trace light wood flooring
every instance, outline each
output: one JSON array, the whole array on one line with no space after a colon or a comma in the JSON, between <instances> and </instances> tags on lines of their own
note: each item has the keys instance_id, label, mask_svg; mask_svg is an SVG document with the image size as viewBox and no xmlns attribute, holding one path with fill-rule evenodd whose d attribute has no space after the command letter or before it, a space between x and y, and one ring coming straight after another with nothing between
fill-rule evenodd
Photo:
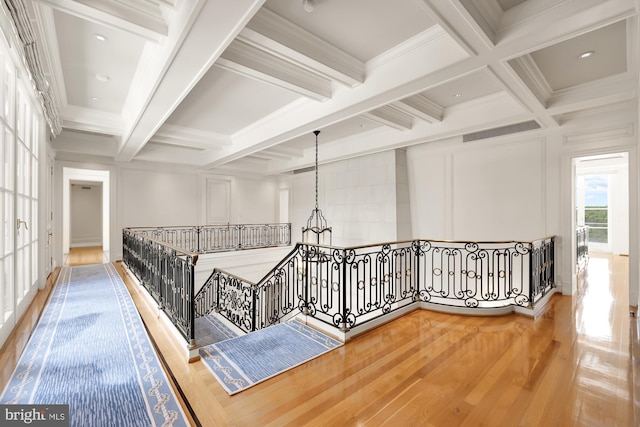
<instances>
[{"instance_id":1,"label":"light wood flooring","mask_svg":"<svg viewBox=\"0 0 640 427\"><path fill-rule=\"evenodd\" d=\"M101 246L95 246L93 247L79 247L71 248L65 259L65 266L74 266L87 265L108 262Z\"/></svg>"},{"instance_id":2,"label":"light wood flooring","mask_svg":"<svg viewBox=\"0 0 640 427\"><path fill-rule=\"evenodd\" d=\"M200 361L188 365L182 346L178 344L119 263L116 263L149 330L199 422L202 426L282 426L286 425L351 426L634 426L633 367L640 367L639 358L633 359L632 352L638 350L636 318L630 318L628 300L628 258L592 254L588 272L582 276L579 294L573 297L554 296L543 314L536 320L516 315L497 317L467 317L417 310L354 339L342 347L233 396L228 395ZM4 387L37 315L28 313L2 350L0 388ZM37 314L42 306L46 290L39 293L30 310Z\"/></svg>"}]
</instances>

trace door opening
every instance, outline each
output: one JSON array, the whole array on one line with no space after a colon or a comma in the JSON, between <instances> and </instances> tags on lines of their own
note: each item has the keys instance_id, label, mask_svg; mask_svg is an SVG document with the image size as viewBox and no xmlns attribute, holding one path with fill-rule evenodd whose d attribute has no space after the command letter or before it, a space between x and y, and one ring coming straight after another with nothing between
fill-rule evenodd
<instances>
[{"instance_id":1,"label":"door opening","mask_svg":"<svg viewBox=\"0 0 640 427\"><path fill-rule=\"evenodd\" d=\"M66 259L72 246L72 204L71 195L72 189L78 186L99 186L101 190L101 220L99 224L100 229L97 233L93 231L91 236L84 236L87 240L91 240L90 244L97 244L101 245L107 262L110 261L110 174L109 170L100 170L80 169L63 167L63 225L62 229L63 243L63 259ZM74 244L80 244L78 236L74 236L76 240ZM75 220L73 225L76 225Z\"/></svg>"}]
</instances>

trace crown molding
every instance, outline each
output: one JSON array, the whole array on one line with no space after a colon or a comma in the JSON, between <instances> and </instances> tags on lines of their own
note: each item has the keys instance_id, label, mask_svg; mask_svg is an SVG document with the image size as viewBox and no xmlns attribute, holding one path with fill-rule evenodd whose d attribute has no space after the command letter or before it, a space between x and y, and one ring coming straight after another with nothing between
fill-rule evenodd
<instances>
[{"instance_id":1,"label":"crown molding","mask_svg":"<svg viewBox=\"0 0 640 427\"><path fill-rule=\"evenodd\" d=\"M507 62L522 81L529 89L539 101L542 105L546 105L547 101L552 97L553 91L539 68L529 53L527 54Z\"/></svg>"},{"instance_id":2,"label":"crown molding","mask_svg":"<svg viewBox=\"0 0 640 427\"><path fill-rule=\"evenodd\" d=\"M622 73L593 82L589 82L579 85L554 92L547 102L546 105L549 114L557 114L596 107L608 104L612 104L627 100L637 96L637 81L633 80L631 74L627 73Z\"/></svg>"},{"instance_id":3,"label":"crown molding","mask_svg":"<svg viewBox=\"0 0 640 427\"><path fill-rule=\"evenodd\" d=\"M113 113L109 113L97 110L81 107L71 105L67 105L61 112L62 128L101 133L112 135L123 135L124 123L121 115Z\"/></svg>"},{"instance_id":4,"label":"crown molding","mask_svg":"<svg viewBox=\"0 0 640 427\"><path fill-rule=\"evenodd\" d=\"M432 101L425 96L420 94L400 100L392 104L393 106L403 112L412 116L430 123L441 122L444 114L444 108L438 104Z\"/></svg>"},{"instance_id":5,"label":"crown molding","mask_svg":"<svg viewBox=\"0 0 640 427\"><path fill-rule=\"evenodd\" d=\"M624 125L606 128L598 131L579 132L579 133L568 134L564 136L564 144L583 144L597 142L609 142L629 138L634 136L634 127L632 122Z\"/></svg>"},{"instance_id":6,"label":"crown molding","mask_svg":"<svg viewBox=\"0 0 640 427\"><path fill-rule=\"evenodd\" d=\"M411 115L404 112L389 105L387 105L362 114L363 117L383 125L402 131L411 129L413 124L413 119Z\"/></svg>"},{"instance_id":7,"label":"crown molding","mask_svg":"<svg viewBox=\"0 0 640 427\"><path fill-rule=\"evenodd\" d=\"M53 10L49 7L34 2L33 7L35 16L34 27L39 35L38 40L38 45L44 67L44 75L47 76L56 103L60 110L67 106L66 88L63 76L62 65L59 54L60 50L57 36L53 14Z\"/></svg>"},{"instance_id":8,"label":"crown molding","mask_svg":"<svg viewBox=\"0 0 640 427\"><path fill-rule=\"evenodd\" d=\"M472 4L476 12L480 14L485 23L489 26L494 34L499 33L501 26L501 22L505 13L504 12L496 0L471 0L466 2L467 6L470 2Z\"/></svg>"},{"instance_id":9,"label":"crown molding","mask_svg":"<svg viewBox=\"0 0 640 427\"><path fill-rule=\"evenodd\" d=\"M392 62L402 57L409 55L417 50L429 45L441 39L449 36L443 28L437 25L434 25L428 29L401 43L395 47L384 52L368 61L366 65L367 70L374 69L379 67L387 63Z\"/></svg>"}]
</instances>

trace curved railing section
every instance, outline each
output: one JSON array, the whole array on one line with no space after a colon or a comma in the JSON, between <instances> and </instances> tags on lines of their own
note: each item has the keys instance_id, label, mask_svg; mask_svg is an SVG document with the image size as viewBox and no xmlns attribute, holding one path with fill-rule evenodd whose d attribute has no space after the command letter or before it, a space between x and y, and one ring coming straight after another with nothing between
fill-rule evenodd
<instances>
[{"instance_id":1,"label":"curved railing section","mask_svg":"<svg viewBox=\"0 0 640 427\"><path fill-rule=\"evenodd\" d=\"M152 227L145 227L129 228L127 229L179 248L185 251L200 254L250 249L286 246L291 245L291 223L273 223L271 224L231 224L196 226Z\"/></svg>"},{"instance_id":2,"label":"curved railing section","mask_svg":"<svg viewBox=\"0 0 640 427\"><path fill-rule=\"evenodd\" d=\"M467 310L498 309L513 306L530 308L554 287L554 237L528 242L462 242L427 240L423 239L345 248L300 243L273 269L257 283L252 283L220 270L215 269L195 299L195 316L203 316L214 310L238 327L248 332L277 323L284 317L294 312L300 312L345 331L412 304L427 303Z\"/></svg>"}]
</instances>

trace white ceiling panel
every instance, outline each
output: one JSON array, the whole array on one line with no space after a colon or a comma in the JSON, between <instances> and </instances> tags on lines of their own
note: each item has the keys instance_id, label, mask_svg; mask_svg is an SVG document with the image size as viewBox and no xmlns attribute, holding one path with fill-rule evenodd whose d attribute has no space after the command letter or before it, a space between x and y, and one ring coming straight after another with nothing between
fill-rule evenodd
<instances>
[{"instance_id":1,"label":"white ceiling panel","mask_svg":"<svg viewBox=\"0 0 640 427\"><path fill-rule=\"evenodd\" d=\"M127 95L141 55L145 40L120 30L103 26L62 12L54 11L55 27L58 38L59 54L64 76L64 80L67 91L67 102L72 105L114 113L121 113ZM105 41L97 40L97 35L106 37Z\"/></svg>"},{"instance_id":2,"label":"white ceiling panel","mask_svg":"<svg viewBox=\"0 0 640 427\"><path fill-rule=\"evenodd\" d=\"M214 66L199 82L194 89L167 120L167 123L184 127L190 127L223 134L232 134L258 120L298 99L299 95L278 87L228 71Z\"/></svg>"},{"instance_id":3,"label":"white ceiling panel","mask_svg":"<svg viewBox=\"0 0 640 427\"><path fill-rule=\"evenodd\" d=\"M419 2L411 0L316 0L313 12L306 12L302 6L302 1L282 0L267 0L265 7L282 16L288 20L314 34L349 54L365 62L407 40L435 24L434 20L420 7Z\"/></svg>"},{"instance_id":4,"label":"white ceiling panel","mask_svg":"<svg viewBox=\"0 0 640 427\"><path fill-rule=\"evenodd\" d=\"M627 66L626 21L622 21L534 52L530 54L552 90L557 91L628 71ZM586 52L593 52L592 56L582 59L578 56Z\"/></svg>"},{"instance_id":5,"label":"white ceiling panel","mask_svg":"<svg viewBox=\"0 0 640 427\"><path fill-rule=\"evenodd\" d=\"M427 98L445 108L473 100L499 91L503 89L494 76L492 76L488 70L483 69L444 83L423 93Z\"/></svg>"}]
</instances>

